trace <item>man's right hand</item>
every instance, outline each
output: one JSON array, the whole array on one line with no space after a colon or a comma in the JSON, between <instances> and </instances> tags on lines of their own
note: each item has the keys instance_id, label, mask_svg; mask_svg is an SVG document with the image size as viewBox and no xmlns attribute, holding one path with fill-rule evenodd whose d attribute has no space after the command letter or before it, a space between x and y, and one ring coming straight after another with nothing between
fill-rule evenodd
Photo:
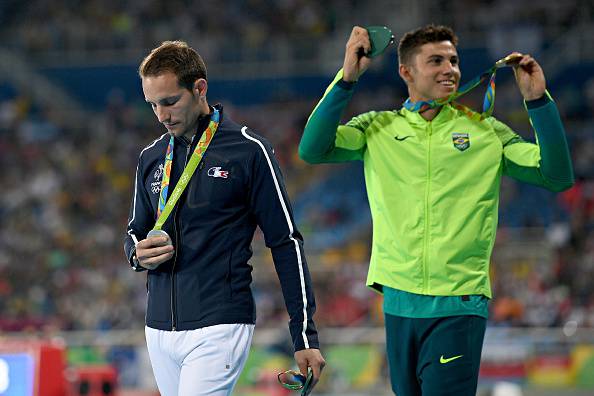
<instances>
[{"instance_id":1,"label":"man's right hand","mask_svg":"<svg viewBox=\"0 0 594 396\"><path fill-rule=\"evenodd\" d=\"M312 349L305 349L295 352L294 357L299 369L300 373L306 377L307 377L309 368L311 368L313 375L312 382L307 393L308 394L318 382L322 371L326 364L325 360L318 349Z\"/></svg>"},{"instance_id":2,"label":"man's right hand","mask_svg":"<svg viewBox=\"0 0 594 396\"><path fill-rule=\"evenodd\" d=\"M172 258L174 254L174 248L167 237L163 236L156 237L147 238L139 242L136 246L136 256L141 266L148 269L153 270L159 266L162 263Z\"/></svg>"},{"instance_id":3,"label":"man's right hand","mask_svg":"<svg viewBox=\"0 0 594 396\"><path fill-rule=\"evenodd\" d=\"M347 82L355 82L367 69L371 63L371 58L365 56L361 56L361 53L369 53L371 50L371 44L367 30L365 28L358 26L354 26L349 39L346 45L345 57L343 67L343 80Z\"/></svg>"}]
</instances>

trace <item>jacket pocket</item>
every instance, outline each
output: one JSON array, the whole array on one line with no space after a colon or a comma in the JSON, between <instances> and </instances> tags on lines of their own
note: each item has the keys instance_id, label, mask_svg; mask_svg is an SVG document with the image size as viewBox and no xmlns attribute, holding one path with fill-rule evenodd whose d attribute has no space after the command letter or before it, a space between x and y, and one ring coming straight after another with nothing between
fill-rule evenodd
<instances>
[{"instance_id":1,"label":"jacket pocket","mask_svg":"<svg viewBox=\"0 0 594 396\"><path fill-rule=\"evenodd\" d=\"M171 279L168 273L155 272L148 275L148 291L147 295L148 299L147 308L147 321L167 323L171 321Z\"/></svg>"}]
</instances>

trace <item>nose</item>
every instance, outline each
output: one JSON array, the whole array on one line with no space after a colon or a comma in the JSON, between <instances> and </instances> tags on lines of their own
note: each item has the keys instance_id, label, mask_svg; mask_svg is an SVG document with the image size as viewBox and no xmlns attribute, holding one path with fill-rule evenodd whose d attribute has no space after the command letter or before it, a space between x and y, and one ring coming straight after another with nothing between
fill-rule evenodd
<instances>
[{"instance_id":1,"label":"nose","mask_svg":"<svg viewBox=\"0 0 594 396\"><path fill-rule=\"evenodd\" d=\"M449 75L452 75L456 73L457 69L457 64L449 61L445 61L444 63L443 61L442 73Z\"/></svg>"},{"instance_id":2,"label":"nose","mask_svg":"<svg viewBox=\"0 0 594 396\"><path fill-rule=\"evenodd\" d=\"M168 111L162 106L157 105L154 109L154 112L157 117L159 122L162 123L166 121L170 118L170 115Z\"/></svg>"},{"instance_id":3,"label":"nose","mask_svg":"<svg viewBox=\"0 0 594 396\"><path fill-rule=\"evenodd\" d=\"M451 62L447 61L445 61L444 63L443 61L442 73L446 74L450 74L453 73L454 67L454 66Z\"/></svg>"}]
</instances>

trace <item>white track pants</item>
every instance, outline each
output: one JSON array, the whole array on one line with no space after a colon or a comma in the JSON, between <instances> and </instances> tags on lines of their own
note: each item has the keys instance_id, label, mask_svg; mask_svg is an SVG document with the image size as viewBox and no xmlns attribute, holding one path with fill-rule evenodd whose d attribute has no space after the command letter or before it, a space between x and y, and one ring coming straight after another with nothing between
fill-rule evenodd
<instances>
[{"instance_id":1,"label":"white track pants","mask_svg":"<svg viewBox=\"0 0 594 396\"><path fill-rule=\"evenodd\" d=\"M255 325L247 324L221 324L188 331L163 331L145 327L145 333L150 360L159 390L162 396L230 396L247 359Z\"/></svg>"}]
</instances>

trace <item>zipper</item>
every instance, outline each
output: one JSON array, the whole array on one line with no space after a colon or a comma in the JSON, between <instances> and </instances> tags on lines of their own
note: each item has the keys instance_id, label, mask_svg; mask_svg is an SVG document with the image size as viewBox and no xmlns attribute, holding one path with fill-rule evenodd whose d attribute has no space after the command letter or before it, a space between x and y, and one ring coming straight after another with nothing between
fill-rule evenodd
<instances>
[{"instance_id":1,"label":"zipper","mask_svg":"<svg viewBox=\"0 0 594 396\"><path fill-rule=\"evenodd\" d=\"M432 127L432 123L430 120L428 124L427 153L427 183L425 193L425 217L424 242L423 267L422 265L423 273L423 289L424 293L427 293L429 273L427 266L427 259L429 248L429 237L430 215L430 206L429 202L431 179L430 164L431 166L431 147Z\"/></svg>"},{"instance_id":2,"label":"zipper","mask_svg":"<svg viewBox=\"0 0 594 396\"><path fill-rule=\"evenodd\" d=\"M178 248L181 243L181 234L177 226L177 214L179 206L180 205L176 205L173 220L174 230L176 238L175 255L174 260L171 271L171 300L170 298L171 306L172 332L176 330L175 303L175 273L174 273L178 255ZM183 170L186 167L190 153L193 140L193 136L192 139L186 149L186 153Z\"/></svg>"}]
</instances>

